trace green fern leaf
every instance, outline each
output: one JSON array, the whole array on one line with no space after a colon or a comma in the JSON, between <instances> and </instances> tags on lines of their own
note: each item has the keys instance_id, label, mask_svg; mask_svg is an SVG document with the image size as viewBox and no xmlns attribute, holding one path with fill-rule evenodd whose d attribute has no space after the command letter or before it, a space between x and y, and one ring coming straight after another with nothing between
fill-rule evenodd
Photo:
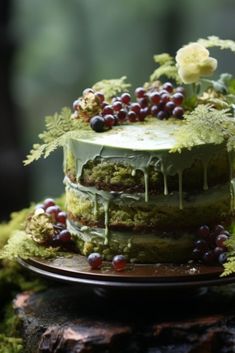
<instances>
[{"instance_id":1,"label":"green fern leaf","mask_svg":"<svg viewBox=\"0 0 235 353\"><path fill-rule=\"evenodd\" d=\"M121 93L122 92L127 91L130 87L131 86L130 84L125 82L126 80L126 76L124 76L118 79L103 80L98 82L95 84L94 84L92 88L96 91L102 92L104 95L106 100L109 101L114 97Z\"/></svg>"},{"instance_id":2,"label":"green fern leaf","mask_svg":"<svg viewBox=\"0 0 235 353\"><path fill-rule=\"evenodd\" d=\"M151 82L156 81L162 77L163 76L164 76L177 82L177 83L181 83L175 63L174 58L167 53L162 53L164 54L156 55L154 57L154 61L160 66L156 69L155 69L153 73L151 74L150 79Z\"/></svg>"},{"instance_id":3,"label":"green fern leaf","mask_svg":"<svg viewBox=\"0 0 235 353\"><path fill-rule=\"evenodd\" d=\"M46 129L43 133L39 134L39 137L42 142L41 144L34 144L32 149L24 162L24 165L27 165L38 159L42 157L46 158L54 151L58 148L65 145L68 137L72 131L76 131L76 136L79 137L83 136L87 130L90 130L89 125L84 122L80 119L71 119L71 110L68 108L63 108L60 114L57 113L52 116L47 116L45 119L46 125Z\"/></svg>"},{"instance_id":4,"label":"green fern leaf","mask_svg":"<svg viewBox=\"0 0 235 353\"><path fill-rule=\"evenodd\" d=\"M198 43L208 48L211 47L218 47L223 50L224 49L228 49L234 52L235 52L235 41L231 40L223 40L216 36L209 36L205 39L202 39L202 38L198 40Z\"/></svg>"},{"instance_id":5,"label":"green fern leaf","mask_svg":"<svg viewBox=\"0 0 235 353\"><path fill-rule=\"evenodd\" d=\"M223 142L227 142L228 149L234 148L233 146L235 135L235 120L233 116L232 118L230 110L226 109L217 110L208 105L198 105L193 111L186 115L181 128L175 133L176 140L176 144L172 150L172 152L179 151L183 148L191 149L194 146L204 143L210 143L219 144Z\"/></svg>"}]
</instances>

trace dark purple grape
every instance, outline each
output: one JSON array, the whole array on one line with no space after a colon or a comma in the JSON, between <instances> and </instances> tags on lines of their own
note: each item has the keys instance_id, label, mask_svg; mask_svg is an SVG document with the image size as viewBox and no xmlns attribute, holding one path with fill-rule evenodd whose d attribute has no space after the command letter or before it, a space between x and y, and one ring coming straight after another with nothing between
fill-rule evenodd
<instances>
[{"instance_id":1,"label":"dark purple grape","mask_svg":"<svg viewBox=\"0 0 235 353\"><path fill-rule=\"evenodd\" d=\"M150 98L151 102L155 105L156 105L160 103L161 97L159 93L157 92L153 92L152 94L151 92Z\"/></svg>"},{"instance_id":2,"label":"dark purple grape","mask_svg":"<svg viewBox=\"0 0 235 353\"><path fill-rule=\"evenodd\" d=\"M170 100L170 95L167 93L163 94L161 96L161 102L166 103Z\"/></svg>"},{"instance_id":3,"label":"dark purple grape","mask_svg":"<svg viewBox=\"0 0 235 353\"><path fill-rule=\"evenodd\" d=\"M74 101L73 104L73 110L75 111L79 110L79 99L78 99Z\"/></svg>"},{"instance_id":4,"label":"dark purple grape","mask_svg":"<svg viewBox=\"0 0 235 353\"><path fill-rule=\"evenodd\" d=\"M222 249L227 250L227 245L226 247L225 243L228 239L228 236L224 234L219 234L216 239L216 245L219 247L224 248Z\"/></svg>"},{"instance_id":5,"label":"dark purple grape","mask_svg":"<svg viewBox=\"0 0 235 353\"><path fill-rule=\"evenodd\" d=\"M220 247L215 247L214 252L215 255L217 259L218 259L221 254L224 253L224 249Z\"/></svg>"},{"instance_id":6,"label":"dark purple grape","mask_svg":"<svg viewBox=\"0 0 235 353\"><path fill-rule=\"evenodd\" d=\"M218 235L224 232L225 229L224 228L222 225L218 224L217 226L216 224L214 231L215 235Z\"/></svg>"},{"instance_id":7,"label":"dark purple grape","mask_svg":"<svg viewBox=\"0 0 235 353\"><path fill-rule=\"evenodd\" d=\"M105 126L106 126L110 128L115 125L115 119L113 115L109 114L104 116L104 120Z\"/></svg>"},{"instance_id":8,"label":"dark purple grape","mask_svg":"<svg viewBox=\"0 0 235 353\"><path fill-rule=\"evenodd\" d=\"M132 122L136 122L137 120L137 114L133 111L129 111L127 115L129 121Z\"/></svg>"},{"instance_id":9,"label":"dark purple grape","mask_svg":"<svg viewBox=\"0 0 235 353\"><path fill-rule=\"evenodd\" d=\"M208 239L210 232L210 230L208 226L207 225L203 225L199 228L198 233L198 235L203 238L206 239Z\"/></svg>"},{"instance_id":10,"label":"dark purple grape","mask_svg":"<svg viewBox=\"0 0 235 353\"><path fill-rule=\"evenodd\" d=\"M145 91L143 87L139 87L137 88L136 88L135 92L135 96L138 98L143 98L145 95Z\"/></svg>"},{"instance_id":11,"label":"dark purple grape","mask_svg":"<svg viewBox=\"0 0 235 353\"><path fill-rule=\"evenodd\" d=\"M127 115L127 111L125 109L121 109L117 114L117 118L121 121L124 121L126 119Z\"/></svg>"},{"instance_id":12,"label":"dark purple grape","mask_svg":"<svg viewBox=\"0 0 235 353\"><path fill-rule=\"evenodd\" d=\"M66 229L62 229L60 233L58 233L57 237L57 241L62 245L67 243L71 241L72 240L71 233Z\"/></svg>"},{"instance_id":13,"label":"dark purple grape","mask_svg":"<svg viewBox=\"0 0 235 353\"><path fill-rule=\"evenodd\" d=\"M160 96L164 95L165 94L169 94L168 91L164 90L166 89L161 89L159 92Z\"/></svg>"},{"instance_id":14,"label":"dark purple grape","mask_svg":"<svg viewBox=\"0 0 235 353\"><path fill-rule=\"evenodd\" d=\"M168 113L165 111L162 110L157 113L157 118L161 120L165 119L169 117Z\"/></svg>"},{"instance_id":15,"label":"dark purple grape","mask_svg":"<svg viewBox=\"0 0 235 353\"><path fill-rule=\"evenodd\" d=\"M227 254L228 253L224 252L220 254L218 260L220 264L224 264L227 260Z\"/></svg>"},{"instance_id":16,"label":"dark purple grape","mask_svg":"<svg viewBox=\"0 0 235 353\"><path fill-rule=\"evenodd\" d=\"M206 241L204 239L200 239L195 241L195 246L198 250L203 251L207 250L208 249L208 245Z\"/></svg>"},{"instance_id":17,"label":"dark purple grape","mask_svg":"<svg viewBox=\"0 0 235 353\"><path fill-rule=\"evenodd\" d=\"M157 105L153 105L151 108L151 115L156 116L157 116L158 112L160 111L158 106Z\"/></svg>"},{"instance_id":18,"label":"dark purple grape","mask_svg":"<svg viewBox=\"0 0 235 353\"><path fill-rule=\"evenodd\" d=\"M49 206L46 210L46 214L49 215L52 221L53 222L55 223L57 219L58 214L61 210L58 206L54 205L55 206Z\"/></svg>"},{"instance_id":19,"label":"dark purple grape","mask_svg":"<svg viewBox=\"0 0 235 353\"><path fill-rule=\"evenodd\" d=\"M148 107L149 101L147 97L147 96L144 97L139 99L138 101L142 109L143 108Z\"/></svg>"},{"instance_id":20,"label":"dark purple grape","mask_svg":"<svg viewBox=\"0 0 235 353\"><path fill-rule=\"evenodd\" d=\"M172 114L173 116L177 118L182 118L184 114L184 109L182 107L178 106L177 106L173 109Z\"/></svg>"},{"instance_id":21,"label":"dark purple grape","mask_svg":"<svg viewBox=\"0 0 235 353\"><path fill-rule=\"evenodd\" d=\"M115 101L112 105L113 110L116 111L120 111L122 108L122 103L119 101Z\"/></svg>"},{"instance_id":22,"label":"dark purple grape","mask_svg":"<svg viewBox=\"0 0 235 353\"><path fill-rule=\"evenodd\" d=\"M103 117L105 115L112 114L113 116L114 111L113 113L113 109L111 105L107 105L103 108L102 113Z\"/></svg>"},{"instance_id":23,"label":"dark purple grape","mask_svg":"<svg viewBox=\"0 0 235 353\"><path fill-rule=\"evenodd\" d=\"M99 99L100 103L103 103L105 98L103 93L99 92L97 92L96 91L95 96Z\"/></svg>"},{"instance_id":24,"label":"dark purple grape","mask_svg":"<svg viewBox=\"0 0 235 353\"><path fill-rule=\"evenodd\" d=\"M118 255L114 256L114 257L112 261L113 268L117 271L121 271L125 269L127 261L126 260L125 256L123 255Z\"/></svg>"},{"instance_id":25,"label":"dark purple grape","mask_svg":"<svg viewBox=\"0 0 235 353\"><path fill-rule=\"evenodd\" d=\"M165 105L165 110L166 110L171 113L174 109L175 107L175 103L171 101L168 101Z\"/></svg>"},{"instance_id":26,"label":"dark purple grape","mask_svg":"<svg viewBox=\"0 0 235 353\"><path fill-rule=\"evenodd\" d=\"M97 115L97 116L92 117L90 121L90 125L92 129L96 132L102 132L104 131L105 123L104 118L101 116Z\"/></svg>"},{"instance_id":27,"label":"dark purple grape","mask_svg":"<svg viewBox=\"0 0 235 353\"><path fill-rule=\"evenodd\" d=\"M173 85L169 82L165 82L162 87L163 89L170 93L174 92L173 91Z\"/></svg>"},{"instance_id":28,"label":"dark purple grape","mask_svg":"<svg viewBox=\"0 0 235 353\"><path fill-rule=\"evenodd\" d=\"M54 199L50 198L48 198L44 200L43 204L45 211L48 207L53 206L55 205L55 203Z\"/></svg>"},{"instance_id":29,"label":"dark purple grape","mask_svg":"<svg viewBox=\"0 0 235 353\"><path fill-rule=\"evenodd\" d=\"M226 230L225 229L222 233L228 236L229 238L230 236L230 232Z\"/></svg>"},{"instance_id":30,"label":"dark purple grape","mask_svg":"<svg viewBox=\"0 0 235 353\"><path fill-rule=\"evenodd\" d=\"M67 217L67 213L63 211L61 211L57 214L56 221L63 224L66 224Z\"/></svg>"},{"instance_id":31,"label":"dark purple grape","mask_svg":"<svg viewBox=\"0 0 235 353\"><path fill-rule=\"evenodd\" d=\"M129 104L131 100L131 97L129 93L123 93L121 96L121 101L125 104Z\"/></svg>"},{"instance_id":32,"label":"dark purple grape","mask_svg":"<svg viewBox=\"0 0 235 353\"><path fill-rule=\"evenodd\" d=\"M216 258L215 254L213 250L208 250L210 251L207 251L204 253L202 258L204 263L208 265L210 265L214 263L216 259Z\"/></svg>"},{"instance_id":33,"label":"dark purple grape","mask_svg":"<svg viewBox=\"0 0 235 353\"><path fill-rule=\"evenodd\" d=\"M182 93L184 96L185 91L184 87L180 86L178 86L177 88L176 86L175 92Z\"/></svg>"},{"instance_id":34,"label":"dark purple grape","mask_svg":"<svg viewBox=\"0 0 235 353\"><path fill-rule=\"evenodd\" d=\"M172 97L172 101L177 105L181 105L184 99L184 97L182 93L179 92L175 93Z\"/></svg>"},{"instance_id":35,"label":"dark purple grape","mask_svg":"<svg viewBox=\"0 0 235 353\"><path fill-rule=\"evenodd\" d=\"M139 103L132 103L130 106L130 110L135 112L137 115L140 111L141 107Z\"/></svg>"},{"instance_id":36,"label":"dark purple grape","mask_svg":"<svg viewBox=\"0 0 235 353\"><path fill-rule=\"evenodd\" d=\"M149 110L147 106L146 108L141 108L139 113L138 115L139 121L144 121L145 117L149 114Z\"/></svg>"},{"instance_id":37,"label":"dark purple grape","mask_svg":"<svg viewBox=\"0 0 235 353\"><path fill-rule=\"evenodd\" d=\"M102 265L102 257L100 253L94 252L95 253L91 253L88 257L87 260L92 270L93 269L99 269Z\"/></svg>"}]
</instances>

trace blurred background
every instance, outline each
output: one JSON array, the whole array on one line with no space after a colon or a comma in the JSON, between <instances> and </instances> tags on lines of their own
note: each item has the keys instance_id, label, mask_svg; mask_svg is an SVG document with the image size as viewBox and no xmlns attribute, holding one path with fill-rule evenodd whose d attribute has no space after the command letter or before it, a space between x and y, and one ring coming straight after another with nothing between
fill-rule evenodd
<instances>
[{"instance_id":1,"label":"blurred background","mask_svg":"<svg viewBox=\"0 0 235 353\"><path fill-rule=\"evenodd\" d=\"M181 45L209 35L216 35L224 39L235 39L235 4L234 0L209 0L205 1L181 0L121 0L117 1L105 0L72 0L68 1L60 0L41 1L35 0L1 0L0 5L0 104L1 108L0 147L0 219L7 219L10 212L28 206L31 201L38 201L47 196L55 197L63 194L62 151L58 151L46 160L39 161L28 167L23 167L22 161L34 142L38 141L37 136L43 129L45 115L50 115L66 106L71 106L72 102L80 95L83 89L92 86L97 80L120 77L126 75L134 88L146 81L155 67L152 58L154 54L168 52L173 55ZM235 74L234 56L228 52L224 52L217 74L226 71ZM220 60L221 53L216 52L215 57Z\"/></svg>"}]
</instances>

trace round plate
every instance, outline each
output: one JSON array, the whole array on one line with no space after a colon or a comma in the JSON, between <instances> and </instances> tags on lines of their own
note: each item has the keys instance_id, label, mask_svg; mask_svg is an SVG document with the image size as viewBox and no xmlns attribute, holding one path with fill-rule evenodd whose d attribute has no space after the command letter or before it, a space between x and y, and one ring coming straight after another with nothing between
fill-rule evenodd
<instances>
[{"instance_id":1,"label":"round plate","mask_svg":"<svg viewBox=\"0 0 235 353\"><path fill-rule=\"evenodd\" d=\"M117 272L112 269L111 263L105 261L100 270L91 270L87 262L86 257L79 255L73 255L69 257L60 257L48 260L36 258L32 258L27 260L19 259L19 262L25 267L41 275L54 279L67 282L83 284L106 288L146 288L168 289L171 288L177 289L196 288L205 286L225 284L234 282L235 276L219 277L223 271L223 266L207 266L199 264L128 264L125 270Z\"/></svg>"}]
</instances>

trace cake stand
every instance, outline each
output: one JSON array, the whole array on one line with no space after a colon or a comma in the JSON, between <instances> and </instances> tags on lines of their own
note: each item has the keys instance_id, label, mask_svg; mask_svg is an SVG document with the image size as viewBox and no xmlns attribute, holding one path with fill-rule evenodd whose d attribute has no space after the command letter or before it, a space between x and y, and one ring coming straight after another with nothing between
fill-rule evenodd
<instances>
[{"instance_id":1,"label":"cake stand","mask_svg":"<svg viewBox=\"0 0 235 353\"><path fill-rule=\"evenodd\" d=\"M87 262L86 257L76 254L66 257L59 257L52 259L31 258L26 260L19 259L20 264L32 271L38 274L48 278L69 283L74 283L85 286L90 286L98 295L105 296L109 296L115 294L120 296L133 295L137 296L141 294L165 296L173 295L189 295L198 294L204 292L206 287L227 284L234 282L235 276L220 277L223 270L223 266L207 266L200 264L189 263L185 264L128 264L125 270L118 272L112 269L111 263L105 261L100 270L91 270Z\"/></svg>"}]
</instances>

